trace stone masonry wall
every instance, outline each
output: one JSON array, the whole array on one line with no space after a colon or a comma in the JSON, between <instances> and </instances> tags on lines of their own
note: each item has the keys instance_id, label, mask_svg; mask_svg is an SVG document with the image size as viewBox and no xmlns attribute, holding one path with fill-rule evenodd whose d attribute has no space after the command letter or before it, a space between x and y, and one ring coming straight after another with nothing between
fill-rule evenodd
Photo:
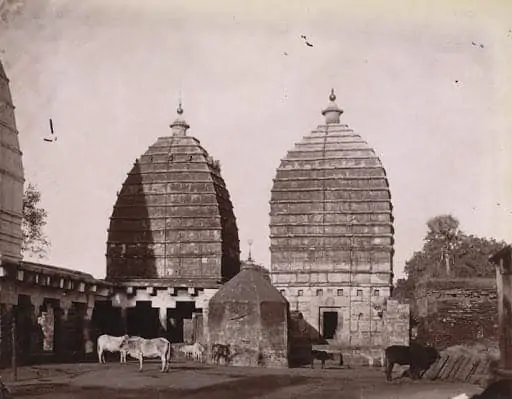
<instances>
[{"instance_id":1,"label":"stone masonry wall","mask_svg":"<svg viewBox=\"0 0 512 399\"><path fill-rule=\"evenodd\" d=\"M334 338L328 341L333 345L339 345L347 347L379 347L395 344L407 344L409 337L409 306L400 304L396 301L388 299L390 289L386 287L353 286L326 287L318 286L314 287L300 286L288 287L274 283L274 284L288 300L292 311L298 311L303 314L304 320L308 323L312 341L319 341L319 335L323 335L321 318L324 311L338 312L338 326Z\"/></svg>"},{"instance_id":2,"label":"stone masonry wall","mask_svg":"<svg viewBox=\"0 0 512 399\"><path fill-rule=\"evenodd\" d=\"M24 176L22 157L19 144L18 133L15 120L14 107L9 86L9 81L0 62L0 186L0 259L16 261L21 259L22 233L21 229Z\"/></svg>"},{"instance_id":3,"label":"stone masonry wall","mask_svg":"<svg viewBox=\"0 0 512 399\"><path fill-rule=\"evenodd\" d=\"M421 319L418 329L418 339L435 345L440 350L454 345L469 344L479 341L498 341L496 283L494 279L454 279L452 280L432 280L419 284L417 291L417 303L419 315Z\"/></svg>"}]
</instances>

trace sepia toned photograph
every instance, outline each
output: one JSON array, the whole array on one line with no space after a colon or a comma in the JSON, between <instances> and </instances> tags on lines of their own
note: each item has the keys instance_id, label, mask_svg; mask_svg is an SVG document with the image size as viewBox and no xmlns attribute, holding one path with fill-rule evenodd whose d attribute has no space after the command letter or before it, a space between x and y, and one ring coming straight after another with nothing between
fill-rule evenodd
<instances>
[{"instance_id":1,"label":"sepia toned photograph","mask_svg":"<svg viewBox=\"0 0 512 399\"><path fill-rule=\"evenodd\" d=\"M512 161L512 2L457 0L0 0L0 398L247 399L512 399Z\"/></svg>"}]
</instances>

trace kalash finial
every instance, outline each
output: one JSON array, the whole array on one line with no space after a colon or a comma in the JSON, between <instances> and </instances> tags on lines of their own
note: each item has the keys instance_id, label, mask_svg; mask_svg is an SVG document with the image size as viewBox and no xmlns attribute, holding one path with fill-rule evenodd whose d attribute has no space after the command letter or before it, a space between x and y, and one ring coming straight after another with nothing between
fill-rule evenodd
<instances>
[{"instance_id":1,"label":"kalash finial","mask_svg":"<svg viewBox=\"0 0 512 399\"><path fill-rule=\"evenodd\" d=\"M336 98L335 91L334 93L334 88L332 88L329 97L330 102L327 108L322 111L322 115L324 115L326 119L326 124L339 124L340 122L340 116L343 112L343 110L339 108L335 102Z\"/></svg>"},{"instance_id":2,"label":"kalash finial","mask_svg":"<svg viewBox=\"0 0 512 399\"><path fill-rule=\"evenodd\" d=\"M333 102L336 100L336 96L334 90L334 88L332 88L331 91L331 93L329 97L329 100Z\"/></svg>"},{"instance_id":3,"label":"kalash finial","mask_svg":"<svg viewBox=\"0 0 512 399\"><path fill-rule=\"evenodd\" d=\"M190 128L190 127L185 120L181 118L183 111L181 97L179 100L179 104L177 110L178 117L176 119L170 126L173 132L173 136L185 136L187 129Z\"/></svg>"},{"instance_id":4,"label":"kalash finial","mask_svg":"<svg viewBox=\"0 0 512 399\"><path fill-rule=\"evenodd\" d=\"M247 261L249 262L253 262L252 253L252 247L253 241L254 240L250 239L248 241L249 248Z\"/></svg>"}]
</instances>

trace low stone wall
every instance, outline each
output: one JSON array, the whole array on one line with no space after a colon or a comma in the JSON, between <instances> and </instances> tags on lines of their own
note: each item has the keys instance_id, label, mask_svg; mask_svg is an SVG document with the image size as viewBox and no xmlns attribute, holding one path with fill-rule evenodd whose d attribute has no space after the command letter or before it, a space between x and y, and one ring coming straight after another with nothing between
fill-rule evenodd
<instances>
[{"instance_id":1,"label":"low stone wall","mask_svg":"<svg viewBox=\"0 0 512 399\"><path fill-rule=\"evenodd\" d=\"M465 344L470 344L484 340L497 340L497 311L496 284L495 279L476 278L472 279L430 280L417 285L417 305L420 321L418 328L418 339L431 344L440 350L456 345Z\"/></svg>"}]
</instances>

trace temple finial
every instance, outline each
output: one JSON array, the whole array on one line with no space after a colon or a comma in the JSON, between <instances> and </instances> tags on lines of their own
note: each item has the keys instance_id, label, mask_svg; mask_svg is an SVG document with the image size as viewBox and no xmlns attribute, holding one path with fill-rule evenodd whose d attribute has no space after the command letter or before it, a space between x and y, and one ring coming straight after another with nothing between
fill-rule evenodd
<instances>
[{"instance_id":1,"label":"temple finial","mask_svg":"<svg viewBox=\"0 0 512 399\"><path fill-rule=\"evenodd\" d=\"M334 90L334 88L332 88L329 97L330 103L329 103L327 108L322 111L322 114L325 116L326 120L326 124L339 124L340 122L340 117L343 112L343 110L339 108L337 104L335 103L336 97Z\"/></svg>"},{"instance_id":2,"label":"temple finial","mask_svg":"<svg viewBox=\"0 0 512 399\"><path fill-rule=\"evenodd\" d=\"M179 99L179 104L177 109L177 113L178 115L176 119L170 126L173 132L173 136L182 136L186 135L186 130L190 127L184 119L182 119L183 110L182 106L181 95Z\"/></svg>"},{"instance_id":3,"label":"temple finial","mask_svg":"<svg viewBox=\"0 0 512 399\"><path fill-rule=\"evenodd\" d=\"M330 101L334 101L336 100L336 96L334 90L334 88L332 88L331 91L329 98Z\"/></svg>"},{"instance_id":4,"label":"temple finial","mask_svg":"<svg viewBox=\"0 0 512 399\"><path fill-rule=\"evenodd\" d=\"M253 240L251 239L248 240L249 249L248 254L248 259L246 259L250 262L252 262L253 261L252 256L252 246Z\"/></svg>"}]
</instances>

